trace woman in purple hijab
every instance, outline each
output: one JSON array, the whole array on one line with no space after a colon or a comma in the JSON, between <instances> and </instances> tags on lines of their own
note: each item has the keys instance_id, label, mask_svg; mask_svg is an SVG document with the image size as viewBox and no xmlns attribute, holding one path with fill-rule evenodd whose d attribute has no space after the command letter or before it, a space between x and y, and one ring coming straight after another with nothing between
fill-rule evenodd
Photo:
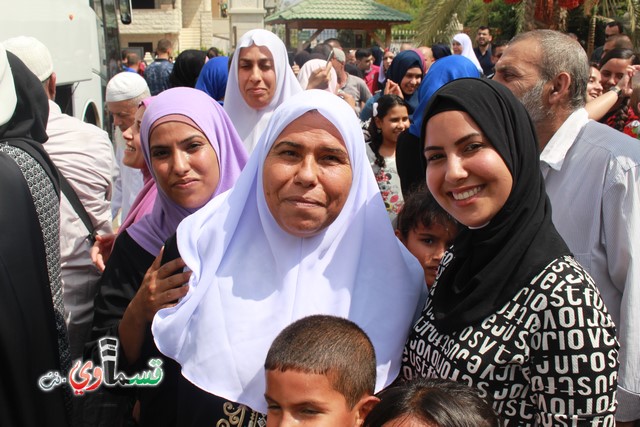
<instances>
[{"instance_id":1,"label":"woman in purple hijab","mask_svg":"<svg viewBox=\"0 0 640 427\"><path fill-rule=\"evenodd\" d=\"M150 358L161 358L153 342L150 329L151 321L158 310L175 304L188 291L185 285L190 273L180 273L172 276L172 281L159 281L157 286L148 286L148 276L166 277L184 266L180 259L165 264L157 273L146 273L151 266L159 266L165 240L174 234L178 225L184 218L201 208L214 197L232 187L249 157L229 118L221 106L204 92L194 89L181 87L167 90L154 98L144 115L141 126L141 146L146 164L159 190L152 211L128 228L118 236L100 282L100 290L95 302L95 312L91 339L84 354L99 362L98 340L105 336L118 337L118 367L136 372L149 368L147 364ZM162 358L164 374L161 387L142 387L136 390L140 406L139 425L175 425L175 394L179 371L172 368L171 362Z\"/></svg>"}]
</instances>

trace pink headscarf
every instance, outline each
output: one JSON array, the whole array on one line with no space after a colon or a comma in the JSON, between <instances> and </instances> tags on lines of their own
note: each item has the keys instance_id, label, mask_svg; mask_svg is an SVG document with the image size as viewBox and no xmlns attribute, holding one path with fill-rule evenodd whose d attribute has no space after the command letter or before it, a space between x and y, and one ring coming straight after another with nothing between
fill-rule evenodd
<instances>
[{"instance_id":1,"label":"pink headscarf","mask_svg":"<svg viewBox=\"0 0 640 427\"><path fill-rule=\"evenodd\" d=\"M231 121L221 106L207 94L199 90L185 87L179 87L167 90L156 96L144 115L141 127L141 145L147 167L152 172L149 141L151 130L155 123L166 116L181 115L193 122L204 134L217 154L220 171L220 179L212 198L231 188L235 183L248 158L246 150ZM159 189L155 203L151 212L129 228L128 233L139 245L152 255L158 254L166 239L172 235L181 221L198 209L188 209L177 204Z\"/></svg>"}]
</instances>

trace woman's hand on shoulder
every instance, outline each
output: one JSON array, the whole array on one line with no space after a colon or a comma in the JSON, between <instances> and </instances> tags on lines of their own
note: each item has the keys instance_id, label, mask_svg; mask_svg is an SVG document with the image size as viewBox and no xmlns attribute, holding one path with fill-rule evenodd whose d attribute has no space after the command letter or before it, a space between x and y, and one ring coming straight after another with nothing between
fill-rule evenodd
<instances>
[{"instance_id":1,"label":"woman's hand on shoulder","mask_svg":"<svg viewBox=\"0 0 640 427\"><path fill-rule=\"evenodd\" d=\"M104 234L102 235L96 235L95 241L93 246L90 251L91 260L100 272L104 272L105 266L110 256L113 245L116 238L116 234Z\"/></svg>"},{"instance_id":2,"label":"woman's hand on shoulder","mask_svg":"<svg viewBox=\"0 0 640 427\"><path fill-rule=\"evenodd\" d=\"M160 265L164 251L164 247L146 273L139 289L131 303L138 318L142 318L147 322L151 322L156 313L161 309L174 306L178 303L179 299L185 296L188 290L188 282L191 275L190 271L182 271L185 264L181 257Z\"/></svg>"}]
</instances>

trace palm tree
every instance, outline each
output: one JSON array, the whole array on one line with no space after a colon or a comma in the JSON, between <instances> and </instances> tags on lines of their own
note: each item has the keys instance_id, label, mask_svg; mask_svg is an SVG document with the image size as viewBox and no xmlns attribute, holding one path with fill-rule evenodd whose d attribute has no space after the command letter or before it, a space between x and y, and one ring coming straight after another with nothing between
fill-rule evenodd
<instances>
[{"instance_id":1,"label":"palm tree","mask_svg":"<svg viewBox=\"0 0 640 427\"><path fill-rule=\"evenodd\" d=\"M445 0L425 0L418 18L417 26L419 42L427 44L450 40L455 33L459 31L459 22L464 22L468 11L474 0L449 1ZM549 28L562 31L566 30L567 9L560 7L572 2L565 0L492 0L503 1L515 5L516 25L516 33L539 28ZM640 0L581 0L584 14L591 17L591 24L589 40L592 47L597 20L608 20L623 16L625 25L629 30L635 45L636 40L640 41L640 8ZM478 17L481 22L468 22L468 26L476 26L482 22L487 22L486 15Z\"/></svg>"}]
</instances>

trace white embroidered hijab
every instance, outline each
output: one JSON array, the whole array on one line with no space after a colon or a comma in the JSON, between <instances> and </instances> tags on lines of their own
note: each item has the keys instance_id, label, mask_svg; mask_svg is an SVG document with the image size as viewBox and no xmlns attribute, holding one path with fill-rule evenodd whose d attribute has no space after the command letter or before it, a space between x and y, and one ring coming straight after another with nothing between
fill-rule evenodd
<instances>
[{"instance_id":1,"label":"white embroidered hijab","mask_svg":"<svg viewBox=\"0 0 640 427\"><path fill-rule=\"evenodd\" d=\"M376 391L390 384L398 375L405 341L415 315L421 310L426 291L423 269L395 236L365 152L365 145L358 121L347 103L326 91L310 90L288 99L276 110L257 147L233 188L213 200L181 223L177 230L178 249L192 274L189 292L177 306L159 311L154 319L152 328L156 343L161 352L181 363L183 375L197 386L211 393L266 413L264 366L265 357L272 341L282 329L300 318L314 314L329 314L348 318L363 328L374 344L378 365ZM345 143L352 167L352 185L343 209L332 224L315 236L300 238L287 233L277 224L266 203L263 188L263 165L271 146L286 126L307 112L316 110L337 128Z\"/></svg>"},{"instance_id":2,"label":"white embroidered hijab","mask_svg":"<svg viewBox=\"0 0 640 427\"><path fill-rule=\"evenodd\" d=\"M238 44L230 66L224 101L224 108L231 119L249 154L253 151L273 112L284 100L302 91L301 87L289 65L287 52L284 44L276 35L269 31L261 29L256 29L248 32L242 36ZM265 46L272 54L274 63L276 79L276 87L274 95L269 105L259 110L250 107L243 98L238 85L238 65L241 48L248 47L254 44L258 46Z\"/></svg>"}]
</instances>

